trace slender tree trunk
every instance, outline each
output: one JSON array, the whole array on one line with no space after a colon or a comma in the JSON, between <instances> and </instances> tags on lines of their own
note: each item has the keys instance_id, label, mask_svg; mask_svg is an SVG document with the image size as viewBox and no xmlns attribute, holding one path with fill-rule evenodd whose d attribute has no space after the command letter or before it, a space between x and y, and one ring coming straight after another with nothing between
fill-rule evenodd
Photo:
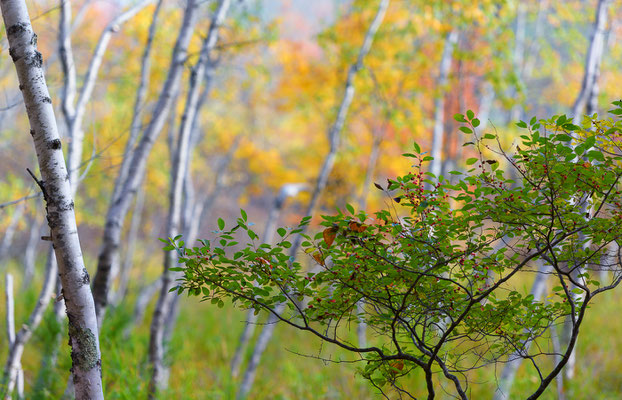
<instances>
[{"instance_id":1,"label":"slender tree trunk","mask_svg":"<svg viewBox=\"0 0 622 400\"><path fill-rule=\"evenodd\" d=\"M524 351L517 351L508 356L508 360L503 369L498 379L498 386L493 397L493 400L509 400L516 373L523 361L523 354L528 352L531 342L525 342ZM532 285L530 293L534 297L534 301L542 301L545 293L549 274L552 272L552 266L543 264L538 267L538 272Z\"/></svg>"},{"instance_id":2,"label":"slender tree trunk","mask_svg":"<svg viewBox=\"0 0 622 400\"><path fill-rule=\"evenodd\" d=\"M284 203L289 196L294 196L305 187L305 185L295 184L286 184L281 187L278 194L268 215L262 238L263 243L271 244L273 240L276 225L283 207ZM237 377L248 345L253 335L257 321L258 316L253 309L248 309L245 320L246 322L233 357L231 364L231 373L233 377Z\"/></svg>"},{"instance_id":3,"label":"slender tree trunk","mask_svg":"<svg viewBox=\"0 0 622 400\"><path fill-rule=\"evenodd\" d=\"M22 290L24 290L30 285L35 272L37 252L37 246L40 242L40 238L44 223L44 221L37 221L37 216L35 213L30 221L30 230L28 240L24 252L23 262L24 268L24 273L22 285Z\"/></svg>"},{"instance_id":4,"label":"slender tree trunk","mask_svg":"<svg viewBox=\"0 0 622 400\"><path fill-rule=\"evenodd\" d=\"M186 6L182 23L172 56L167 78L154 109L151 120L147 126L138 144L132 152L126 179L122 181L118 178L115 184L122 186L118 198L112 199L107 213L102 245L99 253L97 270L93 284L93 288L98 317L98 321L102 321L109 299L109 291L111 283L111 273L112 266L119 262L119 250L121 239L123 223L128 212L133 198L142 180L145 173L147 158L156 140L162 129L170 110L173 97L178 91L184 64L186 60L188 45L193 34L198 16L198 2L194 0L189 0Z\"/></svg>"},{"instance_id":5,"label":"slender tree trunk","mask_svg":"<svg viewBox=\"0 0 622 400\"><path fill-rule=\"evenodd\" d=\"M592 35L586 58L581 89L572 107L572 117L580 119L582 113L590 102L590 97L594 95L594 87L597 83L599 76L599 69L604 51L604 46L609 5L611 4L611 0L599 0L596 11L596 16Z\"/></svg>"},{"instance_id":6,"label":"slender tree trunk","mask_svg":"<svg viewBox=\"0 0 622 400\"><path fill-rule=\"evenodd\" d=\"M145 192L144 187L141 186L137 195L135 202L129 231L127 240L125 257L120 269L120 276L119 285L115 293L111 296L113 300L111 302L116 305L120 304L120 303L126 295L132 269L134 262L133 260L136 246L136 242L140 228L145 199Z\"/></svg>"},{"instance_id":7,"label":"slender tree trunk","mask_svg":"<svg viewBox=\"0 0 622 400\"><path fill-rule=\"evenodd\" d=\"M434 117L434 124L432 142L431 155L434 159L430 165L430 172L437 177L441 174L443 159L444 123L445 94L450 70L453 58L453 51L458 39L458 31L452 30L446 37L439 67L439 74L437 80L437 89L439 92L436 96L434 103L435 112Z\"/></svg>"},{"instance_id":8,"label":"slender tree trunk","mask_svg":"<svg viewBox=\"0 0 622 400\"><path fill-rule=\"evenodd\" d=\"M598 92L598 82L600 70L600 65L603 57L608 11L611 0L599 0L596 11L596 14L592 36L586 58L581 90L573 105L572 116L577 124L580 122L582 113L589 107L595 109L597 104L596 96ZM562 348L566 348L570 342L574 325L571 316L568 316L563 325L560 341ZM576 348L574 348L564 368L564 378L569 380L573 379L576 365ZM582 273L577 267L573 273L575 276ZM588 206L586 202L584 212L588 211ZM585 239L580 233L579 240Z\"/></svg>"},{"instance_id":9,"label":"slender tree trunk","mask_svg":"<svg viewBox=\"0 0 622 400\"><path fill-rule=\"evenodd\" d=\"M363 62L371 47L375 35L383 19L390 2L386 0L381 0L376 14L368 29L356 60L349 69L346 80L344 94L335 120L328 133L329 143L329 151L324 160L314 187L311 198L305 213L306 217L312 215L322 192L328 180L329 175L333 167L340 138L347 114L354 97L355 89L353 82L357 73L363 66ZM261 356L273 334L275 323L279 320L271 313L267 324L263 327L256 342L250 362L245 371L243 379L237 394L238 399L246 398L251 388ZM302 240L302 235L297 235L290 250L291 257L295 257ZM281 303L274 310L279 314L283 311L284 307Z\"/></svg>"},{"instance_id":10,"label":"slender tree trunk","mask_svg":"<svg viewBox=\"0 0 622 400\"><path fill-rule=\"evenodd\" d=\"M208 33L203 43L199 59L192 73L189 91L187 95L186 103L178 137L172 171L167 236L172 238L181 233L182 199L184 180L186 173L187 161L190 151L189 147L191 130L197 109L200 91L211 54L217 42L219 29L222 24L230 6L230 0L220 0L217 9L213 15ZM169 292L172 277L169 268L176 263L177 253L170 251L165 253L164 268L162 278L160 295L154 311L150 332L149 360L153 369L149 386L149 397L154 398L158 391L167 386L167 369L164 363L164 329L166 316L170 310L174 294Z\"/></svg>"},{"instance_id":11,"label":"slender tree trunk","mask_svg":"<svg viewBox=\"0 0 622 400\"><path fill-rule=\"evenodd\" d=\"M4 260L10 256L10 252L15 234L18 224L22 217L25 209L25 202L21 202L16 206L12 215L8 226L4 233L4 237L0 243L0 260Z\"/></svg>"},{"instance_id":12,"label":"slender tree trunk","mask_svg":"<svg viewBox=\"0 0 622 400\"><path fill-rule=\"evenodd\" d=\"M115 184L112 197L115 201L119 198L122 187L120 183L126 181L132 156L131 155L138 139L142 124L143 110L144 112L146 98L149 87L149 80L151 69L151 54L159 16L162 6L162 0L158 0L157 4L152 17L148 33L147 39L141 59L141 73L135 101L132 120L130 127L130 135L126 143L124 155Z\"/></svg>"},{"instance_id":13,"label":"slender tree trunk","mask_svg":"<svg viewBox=\"0 0 622 400\"><path fill-rule=\"evenodd\" d=\"M101 364L98 335L98 329L93 299L89 285L89 276L84 264L76 224L71 186L62 151L51 101L43 73L41 55L36 49L36 36L32 29L24 0L6 0L0 3L10 46L10 53L15 65L31 128L30 132L33 137L42 178L38 183L42 189L46 203L47 216L57 260L69 322L69 333L72 350L73 373L77 399L104 399L101 380Z\"/></svg>"},{"instance_id":14,"label":"slender tree trunk","mask_svg":"<svg viewBox=\"0 0 622 400\"><path fill-rule=\"evenodd\" d=\"M13 278L11 274L7 273L5 277L6 281L5 282L6 314L6 323L8 344L8 348L12 348L15 344L16 340L15 329L14 306L13 285ZM21 363L18 363L16 367L16 381L18 397L20 399L24 399L24 380L23 371L21 367ZM12 398L11 393L16 382L8 382L8 388L6 396L7 400Z\"/></svg>"}]
</instances>

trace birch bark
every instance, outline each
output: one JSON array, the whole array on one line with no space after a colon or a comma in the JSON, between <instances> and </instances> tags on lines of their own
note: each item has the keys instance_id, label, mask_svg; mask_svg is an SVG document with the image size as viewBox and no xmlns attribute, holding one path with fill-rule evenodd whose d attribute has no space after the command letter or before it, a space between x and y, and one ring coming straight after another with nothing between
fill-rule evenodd
<instances>
[{"instance_id":1,"label":"birch bark","mask_svg":"<svg viewBox=\"0 0 622 400\"><path fill-rule=\"evenodd\" d=\"M184 180L188 163L190 138L199 100L200 91L211 54L217 42L219 29L222 24L231 4L231 0L220 0L216 10L212 17L209 31L203 43L199 59L192 73L191 80L177 141L173 163L168 220L167 236L172 238L181 233L182 199ZM169 268L175 264L176 256L174 251L165 252L164 269L161 281L161 291L154 312L150 331L149 360L153 369L149 386L149 397L154 398L158 391L166 387L167 383L167 369L164 363L164 345L163 341L166 316L170 310L174 294L169 292L172 277Z\"/></svg>"},{"instance_id":2,"label":"birch bark","mask_svg":"<svg viewBox=\"0 0 622 400\"><path fill-rule=\"evenodd\" d=\"M144 176L148 156L163 127L170 110L174 94L178 92L184 63L186 61L188 45L193 34L198 16L198 0L189 0L186 6L183 19L173 52L168 74L153 112L152 117L141 138L131 155L126 180L117 179L116 184L120 186L119 196L111 201L107 213L102 244L98 258L98 264L93 286L98 321L102 321L109 299L109 294L111 282L111 270L114 265L118 265L119 259L119 252L123 223L131 206L131 202Z\"/></svg>"},{"instance_id":3,"label":"birch bark","mask_svg":"<svg viewBox=\"0 0 622 400\"><path fill-rule=\"evenodd\" d=\"M42 189L46 203L47 218L55 251L67 309L76 398L81 399L104 399L101 380L101 364L98 335L98 330L93 299L89 285L89 276L83 262L75 217L74 206L68 172L66 168L51 101L43 73L41 54L36 50L36 36L32 29L26 6L24 0L6 0L0 3L10 48L10 53L15 65L31 128L30 132L34 142L42 178L38 183ZM8 371L10 376L16 366L10 365Z\"/></svg>"},{"instance_id":4,"label":"birch bark","mask_svg":"<svg viewBox=\"0 0 622 400\"><path fill-rule=\"evenodd\" d=\"M441 174L443 161L442 156L444 137L444 119L445 97L445 87L447 84L449 73L453 58L453 51L458 39L458 32L454 30L447 34L439 67L439 75L437 79L437 89L440 93L436 97L434 103L435 112L434 117L434 123L431 153L430 155L434 158L431 162L429 171L438 177Z\"/></svg>"}]
</instances>

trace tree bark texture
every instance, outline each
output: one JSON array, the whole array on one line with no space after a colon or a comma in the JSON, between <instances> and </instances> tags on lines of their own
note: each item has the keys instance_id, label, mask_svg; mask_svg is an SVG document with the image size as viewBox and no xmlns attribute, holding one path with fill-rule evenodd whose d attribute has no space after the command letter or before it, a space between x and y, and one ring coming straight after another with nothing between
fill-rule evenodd
<instances>
[{"instance_id":1,"label":"tree bark texture","mask_svg":"<svg viewBox=\"0 0 622 400\"><path fill-rule=\"evenodd\" d=\"M62 151L52 104L43 73L43 62L41 54L36 50L36 36L32 28L24 0L6 0L0 3L10 48L9 52L15 65L31 128L30 133L33 137L42 178L38 183L44 192L48 222L58 265L69 322L69 333L72 350L72 366L77 399L103 399L103 392L101 380L101 364L97 322L92 294L89 285L89 276L83 261L77 229L71 187Z\"/></svg>"}]
</instances>

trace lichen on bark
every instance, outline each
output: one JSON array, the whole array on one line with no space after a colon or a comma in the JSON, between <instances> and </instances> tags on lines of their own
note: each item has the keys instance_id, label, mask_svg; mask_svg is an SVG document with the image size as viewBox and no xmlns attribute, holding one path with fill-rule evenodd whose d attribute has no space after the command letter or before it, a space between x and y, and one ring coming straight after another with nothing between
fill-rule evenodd
<instances>
[{"instance_id":1,"label":"lichen on bark","mask_svg":"<svg viewBox=\"0 0 622 400\"><path fill-rule=\"evenodd\" d=\"M97 349L97 341L90 329L77 326L70 321L69 326L69 337L78 342L79 351L72 350L71 355L73 362L73 368L78 368L84 371L87 371L97 366L100 362Z\"/></svg>"}]
</instances>

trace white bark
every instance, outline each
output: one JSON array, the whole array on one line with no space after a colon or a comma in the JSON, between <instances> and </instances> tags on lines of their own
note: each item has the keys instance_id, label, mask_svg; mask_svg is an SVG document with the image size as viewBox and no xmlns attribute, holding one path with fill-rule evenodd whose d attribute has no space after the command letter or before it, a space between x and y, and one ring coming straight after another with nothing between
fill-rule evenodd
<instances>
[{"instance_id":1,"label":"white bark","mask_svg":"<svg viewBox=\"0 0 622 400\"><path fill-rule=\"evenodd\" d=\"M178 91L184 63L186 61L188 45L193 34L198 16L198 2L194 0L189 0L186 6L183 19L173 53L167 77L153 112L152 117L135 149L131 154L131 160L128 170L127 177L124 181L117 180L115 185L120 185L119 198L112 199L107 213L102 245L98 259L97 272L94 281L93 288L98 319L102 321L109 299L109 291L111 283L111 270L113 265L119 263L119 250L124 220L128 212L133 198L145 174L146 162L154 143L161 131L171 108L172 96Z\"/></svg>"},{"instance_id":2,"label":"white bark","mask_svg":"<svg viewBox=\"0 0 622 400\"><path fill-rule=\"evenodd\" d=\"M6 312L6 323L8 343L9 348L13 347L16 339L15 330L14 305L13 286L13 278L11 274L7 273L5 277L6 279L5 284ZM14 386L17 385L18 398L20 399L24 398L24 380L23 371L21 367L21 363L18 363L15 377L17 382L12 380L7 383L7 390L6 399L11 399L11 394Z\"/></svg>"},{"instance_id":3,"label":"white bark","mask_svg":"<svg viewBox=\"0 0 622 400\"><path fill-rule=\"evenodd\" d=\"M141 60L141 71L140 80L136 95L132 120L130 127L130 134L127 142L125 148L124 156L118 174L112 197L115 200L119 198L122 185L117 183L124 182L127 178L128 171L130 164L132 152L136 144L142 124L142 120L146 97L149 87L149 78L151 70L151 54L159 16L162 6L163 1L159 0L153 14L148 33L148 37L146 42Z\"/></svg>"},{"instance_id":4,"label":"white bark","mask_svg":"<svg viewBox=\"0 0 622 400\"><path fill-rule=\"evenodd\" d=\"M376 14L368 29L356 60L349 69L346 80L344 94L335 120L328 133L329 145L329 151L324 160L314 187L311 198L304 215L308 216L313 214L320 196L328 180L329 175L333 167L340 138L347 114L354 97L355 89L353 82L357 73L363 66L364 59L370 50L375 35L383 20L390 2L389 0L381 0ZM256 342L252 357L245 371L244 376L237 394L237 399L246 398L252 386L257 368L262 355L273 333L275 324L279 319L271 313L267 324L263 327ZM290 256L295 257L302 240L302 235L297 235L290 250ZM281 303L274 310L279 314L283 311L284 307Z\"/></svg>"},{"instance_id":5,"label":"white bark","mask_svg":"<svg viewBox=\"0 0 622 400\"><path fill-rule=\"evenodd\" d=\"M199 59L192 73L189 91L187 95L185 109L177 139L177 143L173 165L168 222L167 236L172 238L181 233L182 201L183 188L189 154L191 128L196 115L200 91L208 64L210 58L218 39L219 28L222 24L230 6L231 0L220 0L216 10L212 17L209 31L203 43ZM149 387L149 395L152 399L158 391L166 387L168 374L164 361L164 331L166 315L171 311L171 307L175 294L169 292L172 278L169 268L176 263L177 253L169 250L165 255L164 267L161 290L154 312L150 332L149 359L152 366L152 374Z\"/></svg>"},{"instance_id":6,"label":"white bark","mask_svg":"<svg viewBox=\"0 0 622 400\"><path fill-rule=\"evenodd\" d=\"M86 109L86 106L91 97L103 59L109 43L114 33L118 32L120 26L136 15L140 11L155 0L142 0L133 7L114 18L107 26L101 35L95 49L85 76L84 81L79 94L75 109L67 108L68 115L67 121L68 129L71 140L68 153L68 164L70 171L70 181L72 182L73 194L77 189L77 185L79 174L79 167L82 160L82 156L84 133L82 129L82 124ZM74 76L75 74L75 67L73 67L73 60L69 58L68 62L73 69ZM68 50L70 47L69 34L65 34L65 39L69 44ZM65 24L61 23L61 26L65 25L65 30L68 30L69 20ZM67 101L65 97L63 104L63 110L65 110ZM69 9L69 6L63 6L62 9ZM73 100L73 94L70 94L70 99ZM73 78L75 87L75 75ZM62 47L61 48L61 60L62 58ZM61 4L66 3L62 0Z\"/></svg>"},{"instance_id":7,"label":"white bark","mask_svg":"<svg viewBox=\"0 0 622 400\"><path fill-rule=\"evenodd\" d=\"M435 110L432 143L430 155L434 158L431 162L429 171L437 177L441 174L443 161L442 154L444 138L444 119L445 97L445 91L453 58L453 51L458 39L458 31L452 30L446 37L439 67L439 73L436 84L439 92L436 96L434 103Z\"/></svg>"},{"instance_id":8,"label":"white bark","mask_svg":"<svg viewBox=\"0 0 622 400\"><path fill-rule=\"evenodd\" d=\"M512 386L514 382L515 375L523 361L523 356L528 353L531 342L526 342L524 350L516 351L508 356L508 360L503 369L499 378L498 386L493 396L493 400L509 400ZM549 274L553 271L552 266L541 263L531 289L530 294L534 296L532 301L542 301L545 293Z\"/></svg>"},{"instance_id":9,"label":"white bark","mask_svg":"<svg viewBox=\"0 0 622 400\"><path fill-rule=\"evenodd\" d=\"M15 208L12 216L6 230L5 230L2 242L0 242L0 260L3 260L9 256L15 233L17 229L18 224L21 219L25 209L25 202L20 202Z\"/></svg>"},{"instance_id":10,"label":"white bark","mask_svg":"<svg viewBox=\"0 0 622 400\"><path fill-rule=\"evenodd\" d=\"M89 277L83 262L77 229L68 172L66 168L51 101L43 73L41 54L36 49L36 36L32 29L24 0L6 0L0 3L10 46L10 55L14 61L30 124L42 178L38 183L44 192L46 202L47 216L53 242L69 318L69 333L72 350L73 371L77 399L103 399L98 331L93 300L89 285ZM13 370L14 366L10 366L9 373Z\"/></svg>"},{"instance_id":11,"label":"white bark","mask_svg":"<svg viewBox=\"0 0 622 400\"><path fill-rule=\"evenodd\" d=\"M37 251L37 246L40 241L41 232L43 227L44 221L38 221L35 214L30 221L30 229L29 236L24 253L23 261L24 267L24 273L22 285L22 289L26 289L30 284L34 275L35 271Z\"/></svg>"},{"instance_id":12,"label":"white bark","mask_svg":"<svg viewBox=\"0 0 622 400\"><path fill-rule=\"evenodd\" d=\"M603 56L607 21L608 11L611 0L599 0L597 5L596 16L594 24L594 28L586 58L583 80L580 92L573 105L572 112L572 117L580 120L581 115L594 92L594 87L597 83L599 72L599 67Z\"/></svg>"},{"instance_id":13,"label":"white bark","mask_svg":"<svg viewBox=\"0 0 622 400\"><path fill-rule=\"evenodd\" d=\"M272 244L276 225L286 199L291 196L296 196L300 191L305 189L306 185L302 184L286 184L281 187L268 216L262 237L262 243ZM234 378L238 376L240 367L242 363L246 349L253 335L257 321L258 316L253 309L249 309L246 315L244 328L238 342L231 364L231 373Z\"/></svg>"}]
</instances>

